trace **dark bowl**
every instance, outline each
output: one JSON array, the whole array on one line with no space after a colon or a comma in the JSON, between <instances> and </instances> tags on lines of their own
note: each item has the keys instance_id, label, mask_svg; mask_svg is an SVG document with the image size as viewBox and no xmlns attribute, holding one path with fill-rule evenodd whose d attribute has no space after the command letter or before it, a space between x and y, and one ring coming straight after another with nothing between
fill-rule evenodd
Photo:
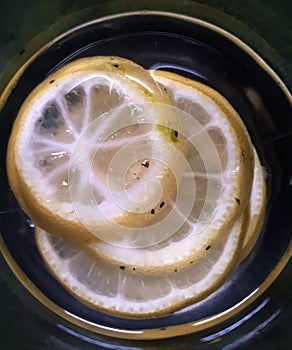
<instances>
[{"instance_id":1,"label":"dark bowl","mask_svg":"<svg viewBox=\"0 0 292 350\"><path fill-rule=\"evenodd\" d=\"M1 338L11 349L28 337L30 344L28 349L56 347L60 349L94 348L130 349L183 348L216 349L223 348L232 349L254 340L257 334L274 320L281 317L283 328L290 315L289 310L282 310L289 302L289 282L285 277L276 281L279 285L276 290L283 290L283 300L278 300L279 308L274 310L275 291L270 286L276 280L291 256L292 200L292 119L291 96L288 90L289 77L286 70L279 64L280 58L263 39L237 19L230 17L216 9L190 2L178 7L162 0L159 5L150 7L157 11L130 12L100 19L81 25L49 42L51 38L74 25L81 23L86 19L125 10L125 6L118 2L112 8L107 1L107 12L101 5L65 16L45 33L21 47L3 73L3 93L0 102L1 165L0 182L1 189L0 206L0 245L3 256L18 279L34 297L27 293L7 268L5 262L1 260L2 275L1 282L4 286L1 292L2 322ZM48 271L37 250L33 233L33 224L20 208L8 184L5 163L7 145L13 122L22 103L31 90L49 74L62 65L77 58L96 55L116 55L129 58L149 69L158 67L175 71L209 85L224 95L239 113L247 128L267 174L267 205L264 225L259 240L250 255L233 271L224 285L206 299L165 317L137 320L131 320L113 316L91 309L78 301L61 286ZM190 334L176 339L145 342L141 340L150 339L169 338ZM18 340L11 338L16 326L21 329ZM133 6L132 10L146 9L146 3ZM5 91L4 88L11 74L15 74ZM17 28L15 38L20 41L20 32ZM0 7L9 8L10 4L6 2ZM252 91L255 100L249 97L248 91ZM237 38L223 29L236 33ZM50 12L57 2L51 2ZM89 9L100 11L93 15ZM194 17L173 13L177 11ZM289 278L289 271L287 266L285 273ZM221 25L216 26L203 19ZM254 327L256 334L249 333ZM161 11L172 10L173 14ZM37 51L46 42L50 43ZM57 18L62 17L58 11ZM277 342L283 341L278 337Z\"/></svg>"}]
</instances>

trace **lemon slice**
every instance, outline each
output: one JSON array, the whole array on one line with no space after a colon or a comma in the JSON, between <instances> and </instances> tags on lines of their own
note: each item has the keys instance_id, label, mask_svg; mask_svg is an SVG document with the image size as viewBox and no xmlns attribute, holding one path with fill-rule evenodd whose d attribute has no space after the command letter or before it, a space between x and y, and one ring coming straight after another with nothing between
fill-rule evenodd
<instances>
[{"instance_id":1,"label":"lemon slice","mask_svg":"<svg viewBox=\"0 0 292 350\"><path fill-rule=\"evenodd\" d=\"M254 150L255 165L254 172L254 176L252 189L250 202L249 206L250 214L250 219L246 234L245 235L239 259L242 260L249 254L257 241L263 225L266 203L266 187L264 175L262 167L258 156L256 150Z\"/></svg>"},{"instance_id":2,"label":"lemon slice","mask_svg":"<svg viewBox=\"0 0 292 350\"><path fill-rule=\"evenodd\" d=\"M207 296L220 286L225 280L236 261L247 222L243 214L234 224L231 230L223 239L210 249L207 255L203 259L180 272L155 276L147 276L134 273L123 266L118 267L110 264L87 251L73 245L60 237L51 235L40 229L36 228L36 237L39 250L45 262L53 274L70 293L86 305L116 315L133 318L139 318L153 316L159 316L179 309Z\"/></svg>"},{"instance_id":3,"label":"lemon slice","mask_svg":"<svg viewBox=\"0 0 292 350\"><path fill-rule=\"evenodd\" d=\"M174 202L172 208L180 214L184 223L174 233L171 237L151 246L139 249L128 250L102 242L93 243L89 246L95 253L108 261L117 265L122 265L141 273L151 274L158 274L162 271L170 273L176 270L184 269L192 261L197 261L207 254L208 247L213 246L230 227L236 218L242 213L249 201L252 183L254 162L253 155L253 148L246 130L238 115L223 97L210 88L201 84L181 77L171 73L157 71L152 73L153 77L168 90L181 110L181 118L182 132L188 141L186 158L192 170L186 170L182 179L182 185L188 180L193 179L196 191L194 203L188 217L181 212ZM185 190L179 190L183 195L185 202L194 195L187 185Z\"/></svg>"},{"instance_id":4,"label":"lemon slice","mask_svg":"<svg viewBox=\"0 0 292 350\"><path fill-rule=\"evenodd\" d=\"M249 254L256 242L263 226L265 210L266 196L266 185L263 170L259 158L255 149L254 150L254 156L255 162L253 182L250 200L245 215L248 221L247 227L242 244L242 247L239 253L239 261L241 261ZM117 248L101 243L89 244L90 249L96 254L97 254L109 261L113 261L117 265L117 261L113 260L111 254L117 251ZM181 229L180 228L172 239L175 241L181 239L187 233L186 224L184 224ZM139 267L133 267L126 262L132 258L120 260L120 264L125 263L125 267L129 268L137 272L145 272L145 269ZM119 249L120 254L129 257L134 251ZM166 245L166 241L156 246L148 247L149 255L151 250L159 249L162 245ZM153 269L146 269L147 273L155 274L158 272ZM143 255L140 248L137 252L143 260ZM148 267L152 266L149 259ZM176 270L180 270L179 266ZM157 270L161 273L161 269Z\"/></svg>"},{"instance_id":5,"label":"lemon slice","mask_svg":"<svg viewBox=\"0 0 292 350\"><path fill-rule=\"evenodd\" d=\"M179 133L177 116L171 107L172 101L143 68L128 60L115 57L94 57L79 60L66 65L45 79L29 96L22 105L14 124L8 147L7 160L8 178L14 193L22 207L35 223L49 232L54 232L80 242L96 240L96 236L103 234L102 239L106 239L109 233L114 234L126 226L133 227L143 226L158 213L162 211L161 202L165 208L177 190L176 182L180 181L179 169L183 169L180 159L184 153L184 140ZM128 154L132 155L128 161L123 178L117 180L118 165L123 166ZM129 143L139 144L125 153L124 146ZM95 215L94 209L103 207L103 215ZM115 165L116 173L108 175ZM166 115L165 109L168 104L170 109ZM157 180L151 188L151 179ZM162 104L162 108L156 108L155 104ZM178 169L176 176L171 170ZM161 192L156 191L157 182ZM148 151L138 153L141 148ZM119 155L122 151L124 162Z\"/></svg>"}]
</instances>

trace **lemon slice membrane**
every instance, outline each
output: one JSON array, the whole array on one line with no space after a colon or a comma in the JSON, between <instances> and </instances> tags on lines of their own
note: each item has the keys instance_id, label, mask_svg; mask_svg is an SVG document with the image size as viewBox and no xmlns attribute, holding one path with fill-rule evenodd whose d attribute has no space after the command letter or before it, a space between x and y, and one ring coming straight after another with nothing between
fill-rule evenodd
<instances>
[{"instance_id":1,"label":"lemon slice membrane","mask_svg":"<svg viewBox=\"0 0 292 350\"><path fill-rule=\"evenodd\" d=\"M40 229L36 228L36 237L38 246L43 258L53 275L75 296L85 304L96 309L124 317L135 318L160 316L181 308L201 299L213 291L224 282L235 263L241 244L247 221L246 221L243 214L234 224L230 232L215 245L202 260L180 272L169 274L162 273L156 276L140 275L128 270L123 266L118 267L108 263L90 252L77 248L60 237L51 235Z\"/></svg>"},{"instance_id":2,"label":"lemon slice membrane","mask_svg":"<svg viewBox=\"0 0 292 350\"><path fill-rule=\"evenodd\" d=\"M130 133L134 137L148 139L147 146L151 156L155 153L149 140L160 141L160 147L164 154L165 161L172 165L177 162L176 156L179 152L184 153L184 141L175 128L175 141L173 127L177 120L175 113L168 113L167 118L159 109L151 110L151 119L147 124L147 114L140 120L136 112L139 104L152 103L172 104L167 94L157 85L143 68L125 59L114 57L94 57L73 62L65 66L50 76L37 87L25 101L14 124L8 147L7 164L10 183L21 206L36 224L51 232L66 236L70 231L70 239L81 242L97 240L92 231L112 231L111 227L107 229L108 222L114 222L120 227L126 224L130 226L138 226L149 220L158 209L162 201L166 203L171 195L176 191L176 179L170 167L164 164L147 159L135 159L141 163L146 162L152 172L159 174L162 200L146 214L138 211L114 210L115 201L111 200L112 208L107 211L108 217L104 219L97 218L96 222L86 226L80 218L86 210L76 209L76 200L85 205L85 209L98 205L109 198L103 176L101 159L110 159L121 147L121 142L114 144L113 137L123 142ZM73 185L78 183L81 187L76 186L70 195L69 187L68 168L76 143L84 131L99 132L90 128L98 116L103 116L103 127L119 119L114 117L114 109L132 114L136 124L131 123L118 131L118 135L109 134L102 145L96 145L102 155L95 157L96 149L88 149L81 155L83 160L90 160L95 183L89 183L90 191L95 190L93 203L82 185L77 178L81 175L87 179L91 175L72 165L71 178ZM135 164L129 164L128 174L134 173ZM178 151L174 153L165 148L165 143Z\"/></svg>"},{"instance_id":3,"label":"lemon slice membrane","mask_svg":"<svg viewBox=\"0 0 292 350\"><path fill-rule=\"evenodd\" d=\"M76 144L69 163L69 185L70 195L80 219L86 227L92 227L90 231L99 238L112 243L129 246L143 246L156 243L171 235L171 230L176 231L182 224L182 218L173 211L165 218L165 208L169 207L175 193L177 205L185 212L189 212L184 199L178 193L176 184L180 184L180 188L187 188L191 193L195 193L195 186L188 180L181 184L181 179L185 170L188 166L178 139L183 137L176 127L177 136L172 134L174 124L170 129L171 116L177 113L175 107L150 103L140 105L135 103L135 110L133 114L128 106L116 109L110 116L105 115L98 118L81 135ZM103 154L98 150L93 157L83 157L86 152L90 153L96 139L100 142ZM170 120L166 123L162 121L156 126L158 110L161 115L170 116ZM99 175L91 180L89 174L92 163ZM102 191L103 197L95 206L91 204L96 198L94 188L99 195ZM99 227L95 230L96 221L105 223L108 218L107 227ZM135 130L136 134L132 135L132 128L138 121L143 120ZM81 195L92 200L88 203L80 200ZM112 136L103 143L102 138L104 134ZM113 219L120 218L119 226ZM137 213L138 219L132 215L129 213ZM126 137L121 136L126 129ZM108 125L103 124L109 118ZM145 227L144 222L151 223ZM105 182L99 181L104 177ZM137 128L142 129L137 133ZM107 167L102 163L108 163Z\"/></svg>"}]
</instances>

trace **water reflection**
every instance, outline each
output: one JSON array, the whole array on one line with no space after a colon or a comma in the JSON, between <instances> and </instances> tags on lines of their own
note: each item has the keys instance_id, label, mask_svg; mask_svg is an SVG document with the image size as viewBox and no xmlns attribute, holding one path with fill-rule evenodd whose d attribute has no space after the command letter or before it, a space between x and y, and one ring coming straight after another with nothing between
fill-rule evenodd
<instances>
[{"instance_id":1,"label":"water reflection","mask_svg":"<svg viewBox=\"0 0 292 350\"><path fill-rule=\"evenodd\" d=\"M201 339L201 342L208 342L212 341L229 333L240 326L244 323L246 322L256 314L262 309L270 302L270 298L267 298L258 306L248 314L244 317L230 326L220 331L209 336L205 337Z\"/></svg>"}]
</instances>

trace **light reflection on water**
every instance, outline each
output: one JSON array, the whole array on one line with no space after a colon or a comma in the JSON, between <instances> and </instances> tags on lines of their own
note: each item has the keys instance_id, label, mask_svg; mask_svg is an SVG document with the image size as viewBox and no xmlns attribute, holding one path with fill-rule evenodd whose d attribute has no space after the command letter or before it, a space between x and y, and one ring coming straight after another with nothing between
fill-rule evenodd
<instances>
[{"instance_id":1,"label":"light reflection on water","mask_svg":"<svg viewBox=\"0 0 292 350\"><path fill-rule=\"evenodd\" d=\"M255 338L280 314L281 310L282 309L277 309L270 317L261 323L254 329L248 333L237 339L231 343L223 347L222 350L232 350L236 349L241 345L245 344L246 343L250 340Z\"/></svg>"},{"instance_id":2,"label":"light reflection on water","mask_svg":"<svg viewBox=\"0 0 292 350\"><path fill-rule=\"evenodd\" d=\"M203 75L196 71L189 68L174 64L166 63L156 63L149 68L149 70L154 70L152 71L158 70L162 70L173 69L177 71L185 72L191 74L191 75L199 77L205 80L207 80L207 78ZM155 77L155 73L153 73L154 75Z\"/></svg>"},{"instance_id":3,"label":"light reflection on water","mask_svg":"<svg viewBox=\"0 0 292 350\"><path fill-rule=\"evenodd\" d=\"M256 314L268 304L270 300L270 298L267 298L258 306L248 314L244 317L230 326L224 329L209 336L205 337L201 339L201 342L209 342L214 340L219 337L221 337L242 325L242 324L246 322Z\"/></svg>"}]
</instances>

